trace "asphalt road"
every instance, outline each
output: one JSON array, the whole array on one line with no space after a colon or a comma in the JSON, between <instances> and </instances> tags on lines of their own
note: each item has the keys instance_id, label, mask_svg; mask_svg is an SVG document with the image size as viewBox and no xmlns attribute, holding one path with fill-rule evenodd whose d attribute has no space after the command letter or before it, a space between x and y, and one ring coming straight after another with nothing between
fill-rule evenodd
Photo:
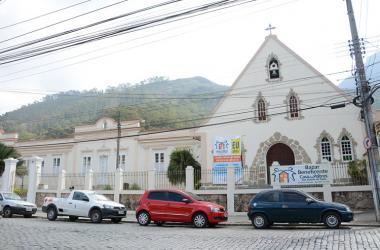
<instances>
[{"instance_id":1,"label":"asphalt road","mask_svg":"<svg viewBox=\"0 0 380 250\"><path fill-rule=\"evenodd\" d=\"M167 225L160 227L153 225L142 227L134 223L127 223L113 224L108 221L98 224L93 224L87 220L80 220L76 222L70 222L66 219L62 219L52 222L45 219L35 217L28 220L22 217L0 218L0 249L106 249L229 249L363 249L380 249L380 227L353 227L345 226L338 230L329 230L321 226L279 226L264 230L258 230L248 226L220 226L216 228L196 229L189 225Z\"/></svg>"}]
</instances>

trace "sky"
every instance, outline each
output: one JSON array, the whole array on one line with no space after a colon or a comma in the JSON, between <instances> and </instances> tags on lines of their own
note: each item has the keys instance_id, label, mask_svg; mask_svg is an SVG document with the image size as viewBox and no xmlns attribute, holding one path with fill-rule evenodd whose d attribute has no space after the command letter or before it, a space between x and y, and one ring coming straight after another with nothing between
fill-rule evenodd
<instances>
[{"instance_id":1,"label":"sky","mask_svg":"<svg viewBox=\"0 0 380 250\"><path fill-rule=\"evenodd\" d=\"M202 76L218 84L230 86L263 42L269 32L264 29L270 24L276 27L272 32L289 47L337 85L351 73L331 74L352 69L353 62L348 50L348 41L351 37L345 1L339 0L258 0L243 5L156 27L114 37L26 60L0 65L0 114L16 109L22 106L42 99L45 95L70 90L102 89L127 83L134 84L153 76L164 76L173 79L197 76ZM161 0L131 0L127 1L115 0L33 0L0 0L0 57L5 48L119 15L165 1ZM380 48L380 16L377 12L380 8L380 0L353 0L354 10L360 38L366 38L366 55L369 56ZM106 25L80 32L80 34L129 23L166 12L215 1L195 0L183 0L181 2L113 22ZM116 5L67 21L62 21L111 4Z\"/></svg>"}]
</instances>

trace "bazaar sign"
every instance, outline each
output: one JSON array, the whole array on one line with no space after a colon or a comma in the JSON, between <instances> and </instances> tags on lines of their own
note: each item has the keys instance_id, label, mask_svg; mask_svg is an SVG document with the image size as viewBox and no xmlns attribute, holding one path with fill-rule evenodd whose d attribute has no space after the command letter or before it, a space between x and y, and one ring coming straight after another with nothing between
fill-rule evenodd
<instances>
[{"instance_id":1,"label":"bazaar sign","mask_svg":"<svg viewBox=\"0 0 380 250\"><path fill-rule=\"evenodd\" d=\"M213 143L213 184L227 184L227 168L232 166L235 170L235 183L242 183L242 171L241 144L241 140L240 136L222 136L218 137L215 137Z\"/></svg>"},{"instance_id":2,"label":"bazaar sign","mask_svg":"<svg viewBox=\"0 0 380 250\"><path fill-rule=\"evenodd\" d=\"M327 184L331 183L331 164L308 164L306 165L302 165L280 166L271 166L270 171L271 183L275 185L294 185L317 184Z\"/></svg>"}]
</instances>

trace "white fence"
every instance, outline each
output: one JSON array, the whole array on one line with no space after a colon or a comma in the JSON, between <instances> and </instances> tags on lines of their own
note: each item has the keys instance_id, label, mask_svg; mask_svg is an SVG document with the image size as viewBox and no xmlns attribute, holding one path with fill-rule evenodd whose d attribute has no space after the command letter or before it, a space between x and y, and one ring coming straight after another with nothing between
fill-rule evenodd
<instances>
[{"instance_id":1,"label":"white fence","mask_svg":"<svg viewBox=\"0 0 380 250\"><path fill-rule=\"evenodd\" d=\"M235 174L235 169L229 167L226 171L217 173L211 170L204 170L196 171L191 167L183 171L169 173L165 172L156 172L155 170L130 172L119 169L113 172L93 172L90 168L85 174L81 173L67 173L63 170L58 174L40 174L37 166L34 171L30 170L28 178L24 178L24 188L29 187L28 194L28 200L34 201L37 195L39 197L45 194L53 195L61 197L70 192L70 189L84 189L95 190L101 193L111 196L116 201L120 200L121 195L141 195L145 189L172 189L170 188L181 189L203 195L221 195L227 197L227 209L233 214L235 210L234 204L236 196L247 194L252 195L266 189L278 188L267 184L257 182L257 179L263 179L262 177L266 175L262 168L240 170ZM301 186L296 187L311 193L323 193L324 200L331 201L333 192L371 191L367 178L348 175L348 169L346 164L337 164L331 166L332 182L328 185ZM18 177L16 182L16 186L20 186L20 181ZM237 181L236 174L239 176L239 181ZM0 176L0 185L3 180Z\"/></svg>"}]
</instances>

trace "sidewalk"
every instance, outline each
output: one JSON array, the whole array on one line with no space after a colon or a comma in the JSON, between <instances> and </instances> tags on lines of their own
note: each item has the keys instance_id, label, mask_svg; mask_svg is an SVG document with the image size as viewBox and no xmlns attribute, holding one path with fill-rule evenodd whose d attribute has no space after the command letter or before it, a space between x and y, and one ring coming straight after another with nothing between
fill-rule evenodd
<instances>
[{"instance_id":1,"label":"sidewalk","mask_svg":"<svg viewBox=\"0 0 380 250\"><path fill-rule=\"evenodd\" d=\"M347 223L342 223L342 225L351 226L363 226L376 227L380 227L380 222L376 222L375 213L372 209L367 211L354 211L354 221ZM251 222L246 215L230 215L227 222L220 223L220 225L231 226L252 226ZM135 211L127 211L127 218L123 219L123 223L137 223L135 215ZM40 207L37 212L33 217L46 218L46 213L43 213Z\"/></svg>"}]
</instances>

